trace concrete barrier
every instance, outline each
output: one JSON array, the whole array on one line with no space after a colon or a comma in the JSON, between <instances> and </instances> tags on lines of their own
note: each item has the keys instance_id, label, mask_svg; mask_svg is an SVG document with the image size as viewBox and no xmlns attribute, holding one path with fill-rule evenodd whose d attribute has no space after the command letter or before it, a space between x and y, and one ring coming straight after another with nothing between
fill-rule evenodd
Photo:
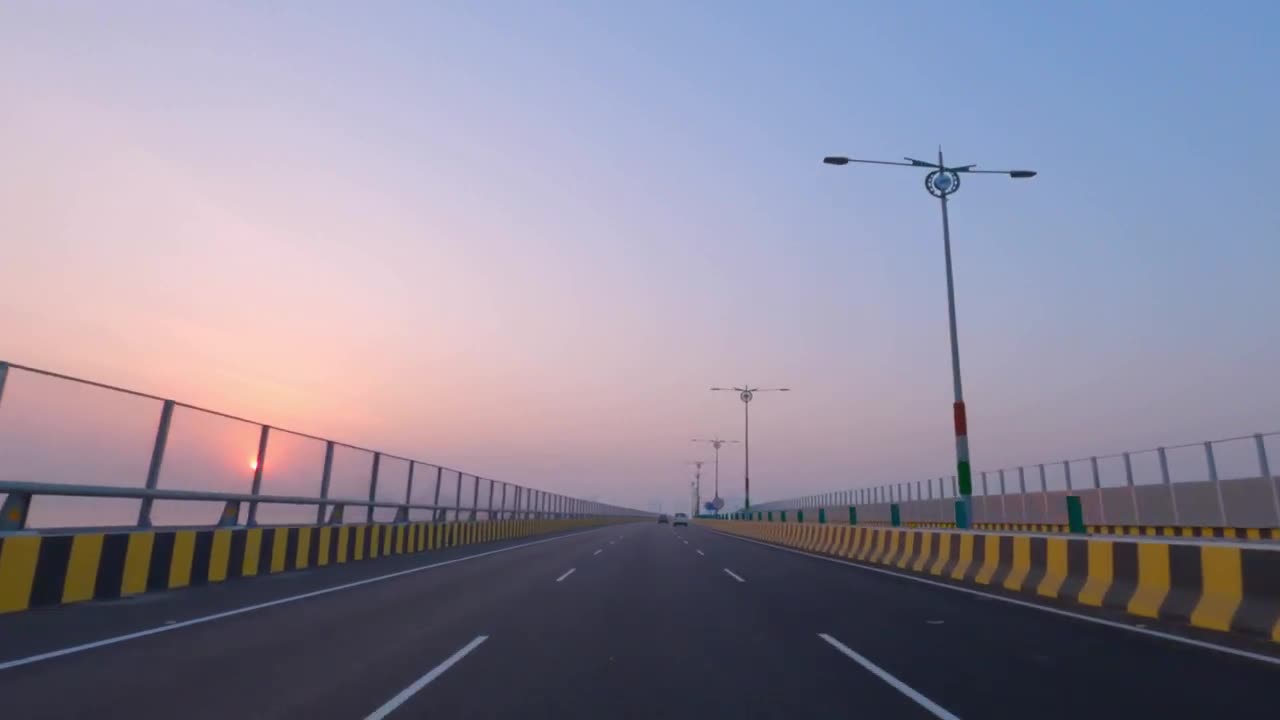
<instances>
[{"instance_id":1,"label":"concrete barrier","mask_svg":"<svg viewBox=\"0 0 1280 720\"><path fill-rule=\"evenodd\" d=\"M494 521L431 523L426 522L344 525L95 532L52 535L18 534L0 537L0 614L102 598L108 599L309 568L369 560L383 556L405 554L600 525L621 520L603 519L527 519Z\"/></svg>"},{"instance_id":2,"label":"concrete barrier","mask_svg":"<svg viewBox=\"0 0 1280 720\"><path fill-rule=\"evenodd\" d=\"M1248 540L1280 540L1280 528L1196 526L1177 526L1123 525L1085 525L1086 534L1094 535L1142 536L1151 537L1214 538ZM974 523L972 529L982 531L1015 532L1065 533L1071 531L1066 524L1044 523L994 522L990 523ZM904 522L905 527L918 528L956 529L955 522L917 521ZM891 527L888 521L860 521L859 525Z\"/></svg>"},{"instance_id":3,"label":"concrete barrier","mask_svg":"<svg viewBox=\"0 0 1280 720\"><path fill-rule=\"evenodd\" d=\"M814 553L935 577L941 580L997 588L1042 598L1121 610L1137 616L1173 621L1204 629L1244 633L1280 642L1280 548L1252 547L1223 543L1180 543L1175 540L1041 536L923 529L722 521L704 521L708 527Z\"/></svg>"}]
</instances>

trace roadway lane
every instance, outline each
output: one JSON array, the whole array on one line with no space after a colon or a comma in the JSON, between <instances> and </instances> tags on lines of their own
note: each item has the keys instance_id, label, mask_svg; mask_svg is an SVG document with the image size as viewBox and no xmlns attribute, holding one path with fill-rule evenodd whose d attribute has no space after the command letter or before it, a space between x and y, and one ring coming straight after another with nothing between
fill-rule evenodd
<instances>
[{"instance_id":1,"label":"roadway lane","mask_svg":"<svg viewBox=\"0 0 1280 720\"><path fill-rule=\"evenodd\" d=\"M806 556L696 528L685 534L709 556L740 569L755 591L753 598L775 622L790 624L803 620L812 631L830 634L956 715L975 718L1186 717L1248 716L1273 703L1273 689L1280 680L1280 665L1261 662L900 578Z\"/></svg>"},{"instance_id":2,"label":"roadway lane","mask_svg":"<svg viewBox=\"0 0 1280 720\"><path fill-rule=\"evenodd\" d=\"M148 593L119 599L79 603L69 607L49 607L20 613L0 614L0 666L7 660L34 655L55 649L99 640L105 637L146 630L167 622L177 622L327 589L389 574L533 543L557 537L562 534L549 534L434 550L424 554L389 555L375 559L256 577L250 580L218 583L167 592Z\"/></svg>"},{"instance_id":3,"label":"roadway lane","mask_svg":"<svg viewBox=\"0 0 1280 720\"><path fill-rule=\"evenodd\" d=\"M624 536L636 526L617 526L597 529L365 585L24 666L0 671L0 697L5 698L5 716L25 719L128 716L132 718L321 717L363 717L401 689L401 678L437 663L499 620L530 612L522 596L570 560L589 556L601 536ZM79 608L67 607L60 612L75 613Z\"/></svg>"},{"instance_id":4,"label":"roadway lane","mask_svg":"<svg viewBox=\"0 0 1280 720\"><path fill-rule=\"evenodd\" d=\"M5 718L133 717L394 718L573 718L842 717L905 718L1202 717L1265 708L1280 668L791 553L695 528L671 528L645 522L588 531L37 663L0 671ZM84 605L28 618L44 627L62 617L73 628ZM489 549L478 545L458 558Z\"/></svg>"},{"instance_id":5,"label":"roadway lane","mask_svg":"<svg viewBox=\"0 0 1280 720\"><path fill-rule=\"evenodd\" d=\"M525 598L532 610L529 616L512 617L495 625L490 639L468 658L404 704L396 717L527 718L545 719L764 718L864 717L909 719L934 717L896 690L851 663L816 638L813 625L796 612L781 618L756 599L756 588L725 571L722 558L697 554L698 547L680 538L687 530L656 525L637 529L626 540L607 547L562 583L544 582Z\"/></svg>"}]
</instances>

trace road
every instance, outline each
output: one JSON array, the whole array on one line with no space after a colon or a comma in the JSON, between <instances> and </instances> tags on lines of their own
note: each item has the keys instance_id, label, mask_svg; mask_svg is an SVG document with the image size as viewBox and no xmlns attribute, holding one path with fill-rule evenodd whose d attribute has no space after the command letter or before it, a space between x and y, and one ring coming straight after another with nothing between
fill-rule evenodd
<instances>
[{"instance_id":1,"label":"road","mask_svg":"<svg viewBox=\"0 0 1280 720\"><path fill-rule=\"evenodd\" d=\"M602 528L537 540L467 547L109 603L96 603L0 617L0 693L6 717L29 719L94 717L183 718L777 718L832 717L911 718L1201 717L1251 715L1272 703L1280 662L1233 655L789 552L710 531L645 523ZM34 655L71 649L67 654L25 662Z\"/></svg>"}]
</instances>

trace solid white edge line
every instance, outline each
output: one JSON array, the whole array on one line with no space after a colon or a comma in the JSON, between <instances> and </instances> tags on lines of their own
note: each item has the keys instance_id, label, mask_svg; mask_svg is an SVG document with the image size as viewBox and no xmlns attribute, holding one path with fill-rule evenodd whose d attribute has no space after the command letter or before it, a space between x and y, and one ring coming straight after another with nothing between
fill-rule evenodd
<instances>
[{"instance_id":1,"label":"solid white edge line","mask_svg":"<svg viewBox=\"0 0 1280 720\"><path fill-rule=\"evenodd\" d=\"M705 555L705 554L702 550L698 549L697 551L696 549L697 554L701 555Z\"/></svg>"},{"instance_id":2,"label":"solid white edge line","mask_svg":"<svg viewBox=\"0 0 1280 720\"><path fill-rule=\"evenodd\" d=\"M728 538L760 545L770 548L844 565L858 569L890 576L1011 604L1073 619L1080 620L1174 642L1279 666L1280 658L1159 631L1077 613L1066 610L969 588L936 581L906 573L895 572L842 559L809 553L708 528L712 532Z\"/></svg>"},{"instance_id":3,"label":"solid white edge line","mask_svg":"<svg viewBox=\"0 0 1280 720\"><path fill-rule=\"evenodd\" d=\"M238 615L336 592L483 557L568 538L602 529L593 528L587 530L529 542L429 564L370 578L230 610L175 623L107 638L8 661L0 662L1 671L98 648L218 620Z\"/></svg>"},{"instance_id":4,"label":"solid white edge line","mask_svg":"<svg viewBox=\"0 0 1280 720\"><path fill-rule=\"evenodd\" d=\"M603 552L603 549L598 549L593 553L593 557L595 555L598 555Z\"/></svg>"},{"instance_id":5,"label":"solid white edge line","mask_svg":"<svg viewBox=\"0 0 1280 720\"><path fill-rule=\"evenodd\" d=\"M577 568L571 568L561 576L557 578L555 582L559 583L564 580L575 572Z\"/></svg>"},{"instance_id":6,"label":"solid white edge line","mask_svg":"<svg viewBox=\"0 0 1280 720\"><path fill-rule=\"evenodd\" d=\"M368 716L365 720L381 720L392 712L466 656L487 640L488 636L480 635L407 687Z\"/></svg>"},{"instance_id":7,"label":"solid white edge line","mask_svg":"<svg viewBox=\"0 0 1280 720\"><path fill-rule=\"evenodd\" d=\"M745 582L744 578L743 578L736 574L728 568L723 568L724 572L739 582Z\"/></svg>"},{"instance_id":8,"label":"solid white edge line","mask_svg":"<svg viewBox=\"0 0 1280 720\"><path fill-rule=\"evenodd\" d=\"M945 720L960 720L957 716L938 705L905 683L901 681L866 658L826 633L817 633L820 638L876 676L880 679L930 712L936 717Z\"/></svg>"}]
</instances>

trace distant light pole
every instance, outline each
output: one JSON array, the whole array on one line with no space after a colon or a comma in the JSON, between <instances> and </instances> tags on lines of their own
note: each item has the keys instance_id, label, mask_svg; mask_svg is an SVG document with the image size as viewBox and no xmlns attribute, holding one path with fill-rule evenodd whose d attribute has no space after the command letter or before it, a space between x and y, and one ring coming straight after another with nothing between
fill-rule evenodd
<instances>
[{"instance_id":1,"label":"distant light pole","mask_svg":"<svg viewBox=\"0 0 1280 720\"><path fill-rule=\"evenodd\" d=\"M782 392L788 392L791 388L754 388L744 384L744 386L728 388L724 387L712 387L710 391L735 391L739 393L739 399L744 403L744 509L749 510L750 505L749 454L749 406L754 397L754 393L775 391Z\"/></svg>"},{"instance_id":2,"label":"distant light pole","mask_svg":"<svg viewBox=\"0 0 1280 720\"><path fill-rule=\"evenodd\" d=\"M695 465L695 482L691 482L694 494L694 511L693 515L700 515L699 508L701 504L700 485L700 478L702 466L706 461L701 460L697 461L689 461L687 464Z\"/></svg>"},{"instance_id":3,"label":"distant light pole","mask_svg":"<svg viewBox=\"0 0 1280 720\"><path fill-rule=\"evenodd\" d=\"M958 488L964 510L961 526L967 528L972 521L972 479L968 444L966 415L961 382L948 213L948 197L959 189L961 173L999 174L1018 179L1034 177L1037 173L1029 170L977 170L975 165L949 167L944 164L942 151L939 147L937 164L905 157L906 162L855 159L841 156L830 156L823 159L826 164L842 166L852 162L859 163L932 169L925 178L925 186L928 192L940 200L943 230L954 397L953 409L956 443Z\"/></svg>"},{"instance_id":4,"label":"distant light pole","mask_svg":"<svg viewBox=\"0 0 1280 720\"><path fill-rule=\"evenodd\" d=\"M734 440L722 440L717 437L713 439L694 438L690 441L695 442L710 443L715 452L714 470L715 484L715 491L714 500L720 500L718 485L719 473L719 452L722 446L726 444L735 444L740 441ZM717 506L716 510L720 510Z\"/></svg>"}]
</instances>

